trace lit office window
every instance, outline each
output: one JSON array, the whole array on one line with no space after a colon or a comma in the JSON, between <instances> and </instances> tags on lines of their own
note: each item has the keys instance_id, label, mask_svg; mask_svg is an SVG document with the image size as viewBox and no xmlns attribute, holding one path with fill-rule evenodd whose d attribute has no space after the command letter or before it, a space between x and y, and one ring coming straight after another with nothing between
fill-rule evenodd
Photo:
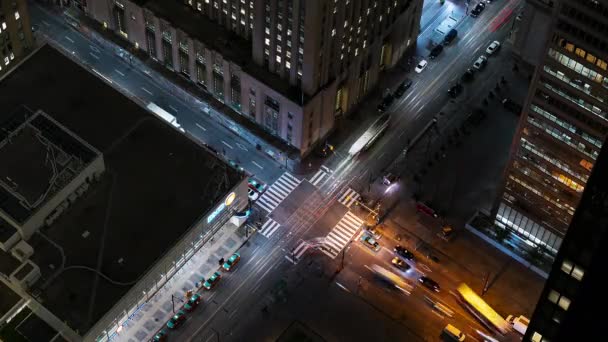
<instances>
[{"instance_id":1,"label":"lit office window","mask_svg":"<svg viewBox=\"0 0 608 342\"><path fill-rule=\"evenodd\" d=\"M548 299L549 301L555 304L558 302L560 294L556 291L552 290L549 292Z\"/></svg>"},{"instance_id":2,"label":"lit office window","mask_svg":"<svg viewBox=\"0 0 608 342\"><path fill-rule=\"evenodd\" d=\"M573 271L572 270L571 276L575 279L579 281L581 281L584 275L584 270L580 267L576 265L575 264Z\"/></svg>"},{"instance_id":3,"label":"lit office window","mask_svg":"<svg viewBox=\"0 0 608 342\"><path fill-rule=\"evenodd\" d=\"M571 303L571 300L564 296L561 296L558 302L558 306L560 306L563 310L567 311Z\"/></svg>"},{"instance_id":4,"label":"lit office window","mask_svg":"<svg viewBox=\"0 0 608 342\"><path fill-rule=\"evenodd\" d=\"M18 11L16 11L14 15L16 20L19 20L20 19L20 15Z\"/></svg>"}]
</instances>

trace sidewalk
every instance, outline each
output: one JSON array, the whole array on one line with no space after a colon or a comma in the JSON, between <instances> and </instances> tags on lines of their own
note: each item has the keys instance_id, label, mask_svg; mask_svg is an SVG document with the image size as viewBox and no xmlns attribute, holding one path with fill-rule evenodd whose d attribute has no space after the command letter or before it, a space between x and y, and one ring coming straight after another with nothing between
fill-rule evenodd
<instances>
[{"instance_id":1,"label":"sidewalk","mask_svg":"<svg viewBox=\"0 0 608 342\"><path fill-rule=\"evenodd\" d=\"M192 290L195 294L202 278L206 279L219 268L218 261L222 258L226 258L239 249L248 238L245 234L246 224L239 227L228 221L210 240L207 244L202 246L182 267L155 295L124 323L122 331L109 337L111 341L123 341L134 342L147 341L153 337L159 329L164 328L167 321L173 314L173 307L172 296L174 297L175 312L182 307L186 300L185 295L187 291Z\"/></svg>"}]
</instances>

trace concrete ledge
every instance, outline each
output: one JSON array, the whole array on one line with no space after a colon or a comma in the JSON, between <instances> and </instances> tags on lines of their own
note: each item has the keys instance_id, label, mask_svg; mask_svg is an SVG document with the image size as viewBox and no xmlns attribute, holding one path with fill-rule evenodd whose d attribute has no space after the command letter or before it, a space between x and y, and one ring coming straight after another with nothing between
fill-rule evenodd
<instances>
[{"instance_id":1,"label":"concrete ledge","mask_svg":"<svg viewBox=\"0 0 608 342\"><path fill-rule=\"evenodd\" d=\"M472 226L470 224L473 218L477 216L478 212L465 224L465 228L472 233L485 241L497 249L506 254L518 262L539 275L545 279L549 278L548 277L548 273L540 269L529 262L520 256L514 253L493 239L489 237Z\"/></svg>"}]
</instances>

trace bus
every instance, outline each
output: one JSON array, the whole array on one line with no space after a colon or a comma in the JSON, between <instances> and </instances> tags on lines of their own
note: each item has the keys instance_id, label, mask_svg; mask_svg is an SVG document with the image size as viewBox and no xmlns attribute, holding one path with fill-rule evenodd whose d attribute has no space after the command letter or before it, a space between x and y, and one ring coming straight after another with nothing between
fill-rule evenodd
<instances>
[{"instance_id":1,"label":"bus","mask_svg":"<svg viewBox=\"0 0 608 342\"><path fill-rule=\"evenodd\" d=\"M391 284L396 288L409 295L414 287L402 278L394 273L389 271L386 269L374 263L370 268L373 273L380 278L385 281Z\"/></svg>"},{"instance_id":2,"label":"bus","mask_svg":"<svg viewBox=\"0 0 608 342\"><path fill-rule=\"evenodd\" d=\"M504 335L512 331L509 323L491 307L468 286L465 283L461 283L457 289L456 295L459 303L463 306L489 329L502 335Z\"/></svg>"},{"instance_id":3,"label":"bus","mask_svg":"<svg viewBox=\"0 0 608 342\"><path fill-rule=\"evenodd\" d=\"M349 151L349 155L353 157L363 151L367 150L384 132L388 127L389 122L390 118L390 114L384 114L375 121L364 133L351 147Z\"/></svg>"}]
</instances>

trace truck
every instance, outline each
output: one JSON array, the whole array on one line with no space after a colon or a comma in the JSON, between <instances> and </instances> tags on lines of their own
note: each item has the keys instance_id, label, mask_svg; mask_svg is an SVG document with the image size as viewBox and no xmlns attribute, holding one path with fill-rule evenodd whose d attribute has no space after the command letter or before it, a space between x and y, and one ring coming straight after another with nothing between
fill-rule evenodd
<instances>
[{"instance_id":1,"label":"truck","mask_svg":"<svg viewBox=\"0 0 608 342\"><path fill-rule=\"evenodd\" d=\"M457 35L457 33L458 33L456 29L451 29L444 37L443 44L445 45L449 45L454 39Z\"/></svg>"},{"instance_id":2,"label":"truck","mask_svg":"<svg viewBox=\"0 0 608 342\"><path fill-rule=\"evenodd\" d=\"M164 120L183 133L185 132L185 131L178 122L176 117L165 110L154 103L150 102L147 106L146 108Z\"/></svg>"}]
</instances>

